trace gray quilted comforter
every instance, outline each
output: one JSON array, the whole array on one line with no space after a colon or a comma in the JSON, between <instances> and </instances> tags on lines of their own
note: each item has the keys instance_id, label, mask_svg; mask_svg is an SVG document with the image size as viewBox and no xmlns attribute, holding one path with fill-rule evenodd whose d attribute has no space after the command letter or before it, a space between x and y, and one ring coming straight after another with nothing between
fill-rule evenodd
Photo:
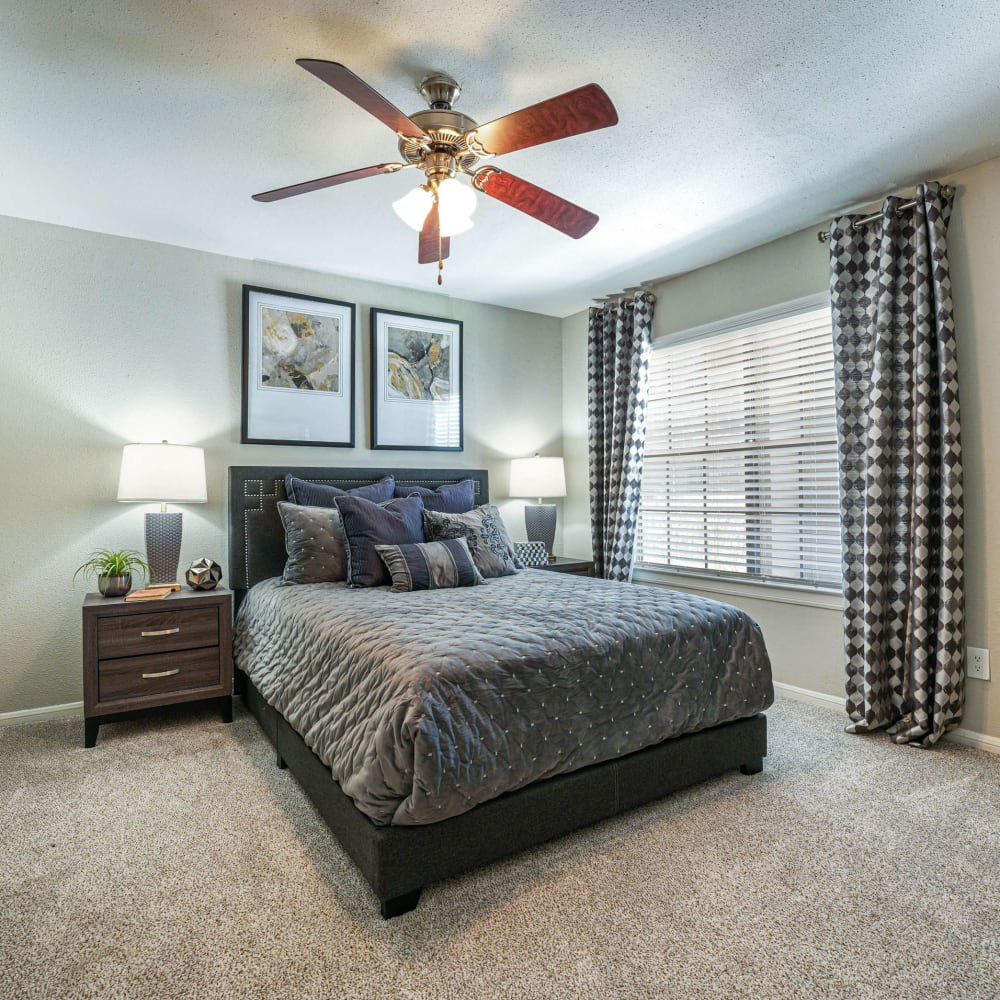
<instances>
[{"instance_id":1,"label":"gray quilted comforter","mask_svg":"<svg viewBox=\"0 0 1000 1000\"><path fill-rule=\"evenodd\" d=\"M773 699L770 665L758 624L737 608L663 589L529 570L476 587L392 594L387 588L351 589L343 584L281 586L277 580L264 581L250 590L237 617L235 662L331 770L347 795L376 823L410 825L440 821L531 782L631 752L675 736L751 715L768 707Z\"/></svg>"}]
</instances>

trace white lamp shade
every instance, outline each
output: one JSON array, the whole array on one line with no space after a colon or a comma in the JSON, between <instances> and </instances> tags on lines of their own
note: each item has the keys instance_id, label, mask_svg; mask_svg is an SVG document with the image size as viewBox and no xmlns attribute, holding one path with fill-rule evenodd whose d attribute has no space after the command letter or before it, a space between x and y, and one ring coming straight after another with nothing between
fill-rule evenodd
<instances>
[{"instance_id":1,"label":"white lamp shade","mask_svg":"<svg viewBox=\"0 0 1000 1000\"><path fill-rule=\"evenodd\" d=\"M562 457L544 457L536 456L532 458L515 459L511 460L510 483L510 497L522 497L553 498L566 496L564 462Z\"/></svg>"},{"instance_id":2,"label":"white lamp shade","mask_svg":"<svg viewBox=\"0 0 1000 1000\"><path fill-rule=\"evenodd\" d=\"M117 497L118 501L192 503L208 502L203 449L191 446L164 444L130 444L124 446Z\"/></svg>"}]
</instances>

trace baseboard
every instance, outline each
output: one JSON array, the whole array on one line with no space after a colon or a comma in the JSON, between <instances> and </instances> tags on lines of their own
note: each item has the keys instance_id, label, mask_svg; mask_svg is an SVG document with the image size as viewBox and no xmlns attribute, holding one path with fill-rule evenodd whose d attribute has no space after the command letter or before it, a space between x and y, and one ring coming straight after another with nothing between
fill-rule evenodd
<instances>
[{"instance_id":1,"label":"baseboard","mask_svg":"<svg viewBox=\"0 0 1000 1000\"><path fill-rule=\"evenodd\" d=\"M829 695L782 682L774 681L773 686L777 692L793 699L829 708L833 707L843 710L845 703L844 697Z\"/></svg>"},{"instance_id":2,"label":"baseboard","mask_svg":"<svg viewBox=\"0 0 1000 1000\"><path fill-rule=\"evenodd\" d=\"M844 697L833 696L781 682L774 681L773 685L776 692L793 699L829 708L833 707L843 710L845 703ZM958 728L947 733L944 738L950 742L1000 755L1000 738L962 728Z\"/></svg>"},{"instance_id":3,"label":"baseboard","mask_svg":"<svg viewBox=\"0 0 1000 1000\"><path fill-rule=\"evenodd\" d=\"M1000 754L1000 738L995 737L961 728L947 732L945 739L954 743L996 754Z\"/></svg>"},{"instance_id":4,"label":"baseboard","mask_svg":"<svg viewBox=\"0 0 1000 1000\"><path fill-rule=\"evenodd\" d=\"M25 722L43 721L49 719L82 716L83 708L83 702L76 702L22 710L4 713L0 713L0 726L9 725Z\"/></svg>"}]
</instances>

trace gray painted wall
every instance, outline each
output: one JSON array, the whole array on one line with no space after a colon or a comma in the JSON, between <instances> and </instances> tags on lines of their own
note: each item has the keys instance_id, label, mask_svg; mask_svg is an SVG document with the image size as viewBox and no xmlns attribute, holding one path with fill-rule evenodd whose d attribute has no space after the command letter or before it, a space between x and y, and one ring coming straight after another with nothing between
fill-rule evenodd
<instances>
[{"instance_id":1,"label":"gray painted wall","mask_svg":"<svg viewBox=\"0 0 1000 1000\"><path fill-rule=\"evenodd\" d=\"M198 555L210 555L226 567L226 468L232 464L482 466L491 472L491 489L515 538L523 538L522 501L506 502L508 457L561 452L561 339L557 319L362 281L49 225L0 217L0 334L5 379L0 399L0 444L4 481L0 513L0 564L4 568L0 606L0 713L81 700L80 599L87 586L72 583L73 570L95 546L142 548L142 511L156 508L114 501L122 443L170 439L206 448L209 503L184 506L182 569ZM241 357L241 286L243 282L344 300L358 304L357 449L240 445ZM465 452L459 453L368 451L368 308L372 305L464 320Z\"/></svg>"},{"instance_id":2,"label":"gray painted wall","mask_svg":"<svg viewBox=\"0 0 1000 1000\"><path fill-rule=\"evenodd\" d=\"M1000 305L1000 160L992 160L945 178L959 189L949 240L959 347L966 496L968 644L992 649L1000 665L1000 617L991 611L1000 603L1000 472L996 450L1000 435L1000 393L991 382L1000 365L997 328ZM828 289L828 253L816 240L817 226L658 284L653 338L659 339L699 325ZM843 696L843 667L839 600L804 596L801 604L789 603L789 592L750 585L721 585L712 581L672 577L664 582L744 607L760 621L773 657L776 680L829 695ZM569 497L563 508L565 550L584 556L590 553L586 435L586 312L563 320L563 420ZM1000 738L1000 666L995 667L992 681L968 680L964 728Z\"/></svg>"}]
</instances>

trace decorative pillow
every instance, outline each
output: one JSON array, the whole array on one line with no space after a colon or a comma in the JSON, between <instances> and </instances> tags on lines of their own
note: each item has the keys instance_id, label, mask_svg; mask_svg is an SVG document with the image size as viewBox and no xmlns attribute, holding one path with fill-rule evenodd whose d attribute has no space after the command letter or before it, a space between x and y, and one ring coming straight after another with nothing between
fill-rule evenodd
<instances>
[{"instance_id":1,"label":"decorative pillow","mask_svg":"<svg viewBox=\"0 0 1000 1000\"><path fill-rule=\"evenodd\" d=\"M424 487L395 484L395 497L412 496L420 496L426 510L444 513L465 513L475 508L475 483L471 478L455 484L445 484L433 490Z\"/></svg>"},{"instance_id":2,"label":"decorative pillow","mask_svg":"<svg viewBox=\"0 0 1000 1000\"><path fill-rule=\"evenodd\" d=\"M336 498L343 496L358 496L376 503L382 503L392 499L395 482L394 477L390 475L372 484L345 490L329 484L312 483L287 474L285 478L285 487L287 498L292 503L316 507L334 508Z\"/></svg>"},{"instance_id":3,"label":"decorative pillow","mask_svg":"<svg viewBox=\"0 0 1000 1000\"><path fill-rule=\"evenodd\" d=\"M521 543L514 543L514 554L524 567L542 567L547 566L549 561L545 543L536 541L530 541Z\"/></svg>"},{"instance_id":4,"label":"decorative pillow","mask_svg":"<svg viewBox=\"0 0 1000 1000\"><path fill-rule=\"evenodd\" d=\"M440 541L399 545L376 545L375 549L391 575L393 592L401 592L473 586L484 582L472 559L466 540L462 537Z\"/></svg>"},{"instance_id":5,"label":"decorative pillow","mask_svg":"<svg viewBox=\"0 0 1000 1000\"><path fill-rule=\"evenodd\" d=\"M497 508L492 505L484 505L464 514L446 514L425 510L423 514L424 532L428 541L435 541L461 537L465 537L475 565L484 578L489 578L510 575L522 567L515 557L512 544Z\"/></svg>"},{"instance_id":6,"label":"decorative pillow","mask_svg":"<svg viewBox=\"0 0 1000 1000\"><path fill-rule=\"evenodd\" d=\"M282 578L284 584L300 584L344 581L347 577L347 563L346 540L339 511L330 508L303 506L281 501L277 506L285 529L285 546L288 557Z\"/></svg>"},{"instance_id":7,"label":"decorative pillow","mask_svg":"<svg viewBox=\"0 0 1000 1000\"><path fill-rule=\"evenodd\" d=\"M360 497L340 496L335 501L341 517L347 541L347 581L351 587L379 586L390 582L389 574L375 549L378 544L407 544L423 542L422 514L423 506L419 497L392 499L380 505Z\"/></svg>"}]
</instances>

